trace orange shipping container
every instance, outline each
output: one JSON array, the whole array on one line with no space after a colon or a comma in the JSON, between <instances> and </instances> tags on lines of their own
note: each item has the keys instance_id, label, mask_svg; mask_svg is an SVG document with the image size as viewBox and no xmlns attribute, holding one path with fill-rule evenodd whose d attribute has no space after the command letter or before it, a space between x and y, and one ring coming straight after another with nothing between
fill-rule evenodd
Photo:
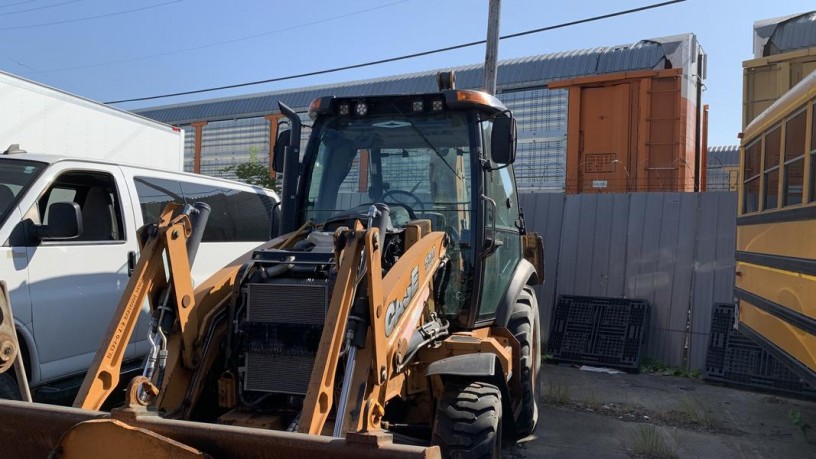
<instances>
[{"instance_id":1,"label":"orange shipping container","mask_svg":"<svg viewBox=\"0 0 816 459\"><path fill-rule=\"evenodd\" d=\"M548 83L549 89L564 88L569 90L567 138L566 189L567 194L661 191L694 191L697 166L696 154L705 151L699 139L702 131L698 125L696 94L683 97L683 68L666 70L626 72L578 78Z\"/></svg>"}]
</instances>

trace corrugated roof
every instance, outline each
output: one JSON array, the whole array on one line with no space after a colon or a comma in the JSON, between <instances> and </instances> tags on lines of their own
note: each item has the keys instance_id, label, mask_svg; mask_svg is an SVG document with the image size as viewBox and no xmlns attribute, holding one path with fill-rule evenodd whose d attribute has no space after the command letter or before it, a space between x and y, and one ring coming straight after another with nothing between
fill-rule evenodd
<instances>
[{"instance_id":1,"label":"corrugated roof","mask_svg":"<svg viewBox=\"0 0 816 459\"><path fill-rule=\"evenodd\" d=\"M805 13L759 21L754 24L754 50L755 58L765 57L805 48L816 46L816 10Z\"/></svg>"},{"instance_id":2,"label":"corrugated roof","mask_svg":"<svg viewBox=\"0 0 816 459\"><path fill-rule=\"evenodd\" d=\"M730 145L728 146L717 146L709 147L707 151L707 167L718 167L739 166L739 145Z\"/></svg>"},{"instance_id":3,"label":"corrugated roof","mask_svg":"<svg viewBox=\"0 0 816 459\"><path fill-rule=\"evenodd\" d=\"M218 120L261 115L278 112L277 102L281 101L297 110L305 110L311 101L318 97L327 95L352 96L432 92L436 91L436 73L440 70L432 70L423 72L341 83L186 103L134 110L141 115L172 124L185 124L199 120ZM499 62L497 74L497 86L499 90L517 87L542 85L549 81L587 75L646 69L660 69L670 67L663 44L653 40L643 40L633 44L554 53L506 60ZM480 88L483 82L483 65L471 65L455 68L457 88L465 89ZM672 38L688 38L690 34Z\"/></svg>"}]
</instances>

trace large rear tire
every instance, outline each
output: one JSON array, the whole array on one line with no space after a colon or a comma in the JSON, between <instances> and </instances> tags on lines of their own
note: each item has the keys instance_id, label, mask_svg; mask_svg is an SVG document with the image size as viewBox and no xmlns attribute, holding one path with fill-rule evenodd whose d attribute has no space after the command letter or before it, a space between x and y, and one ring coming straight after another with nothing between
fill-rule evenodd
<instances>
[{"instance_id":1,"label":"large rear tire","mask_svg":"<svg viewBox=\"0 0 816 459\"><path fill-rule=\"evenodd\" d=\"M516 437L521 438L531 435L535 430L538 422L537 385L541 361L540 326L537 301L534 293L529 287L525 287L517 299L510 316L508 328L520 343L520 380L521 390L519 406L516 411Z\"/></svg>"},{"instance_id":2,"label":"large rear tire","mask_svg":"<svg viewBox=\"0 0 816 459\"><path fill-rule=\"evenodd\" d=\"M432 444L440 446L443 458L499 458L501 449L501 426L502 408L500 391L496 386L479 382L472 382L463 384L449 383L445 385L444 393L438 403L434 422Z\"/></svg>"}]
</instances>

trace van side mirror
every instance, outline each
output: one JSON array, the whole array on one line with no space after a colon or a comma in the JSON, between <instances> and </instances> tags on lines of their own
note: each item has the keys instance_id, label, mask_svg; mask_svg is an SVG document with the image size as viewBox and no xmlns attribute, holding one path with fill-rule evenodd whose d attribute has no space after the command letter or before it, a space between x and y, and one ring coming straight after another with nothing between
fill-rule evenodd
<instances>
[{"instance_id":1,"label":"van side mirror","mask_svg":"<svg viewBox=\"0 0 816 459\"><path fill-rule=\"evenodd\" d=\"M494 163L501 164L511 164L515 161L516 147L516 122L515 118L509 117L497 117L493 119L491 137L491 158Z\"/></svg>"},{"instance_id":2,"label":"van side mirror","mask_svg":"<svg viewBox=\"0 0 816 459\"><path fill-rule=\"evenodd\" d=\"M285 148L290 145L291 129L286 129L279 132L273 150L273 170L278 173L283 173L284 167Z\"/></svg>"},{"instance_id":3,"label":"van side mirror","mask_svg":"<svg viewBox=\"0 0 816 459\"><path fill-rule=\"evenodd\" d=\"M42 241L55 240L69 240L77 238L83 232L82 224L81 211L79 205L74 202L58 202L50 205L48 211L48 225L35 225L36 236Z\"/></svg>"}]
</instances>

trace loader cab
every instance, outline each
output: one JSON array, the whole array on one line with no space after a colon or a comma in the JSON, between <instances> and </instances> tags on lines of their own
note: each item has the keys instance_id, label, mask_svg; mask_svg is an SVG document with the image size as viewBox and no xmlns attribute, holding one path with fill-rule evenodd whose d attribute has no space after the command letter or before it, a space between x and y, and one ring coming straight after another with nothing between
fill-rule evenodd
<instances>
[{"instance_id":1,"label":"loader cab","mask_svg":"<svg viewBox=\"0 0 816 459\"><path fill-rule=\"evenodd\" d=\"M295 196L294 209L284 209L282 213L292 219L290 230L311 221L328 231L354 217L362 219L373 203L384 203L390 207L392 225L398 229L413 220L430 220L433 231L444 231L450 239L448 250L451 268L444 295L443 312L458 328L471 328L491 322L521 258L520 235L522 230L512 165L515 149L515 125L510 113L495 97L478 91L446 90L433 94L352 98L325 97L315 100L310 107L310 115L314 122L309 142L300 164L296 189L284 195ZM285 180L293 187L290 166L297 156L288 155Z\"/></svg>"}]
</instances>

